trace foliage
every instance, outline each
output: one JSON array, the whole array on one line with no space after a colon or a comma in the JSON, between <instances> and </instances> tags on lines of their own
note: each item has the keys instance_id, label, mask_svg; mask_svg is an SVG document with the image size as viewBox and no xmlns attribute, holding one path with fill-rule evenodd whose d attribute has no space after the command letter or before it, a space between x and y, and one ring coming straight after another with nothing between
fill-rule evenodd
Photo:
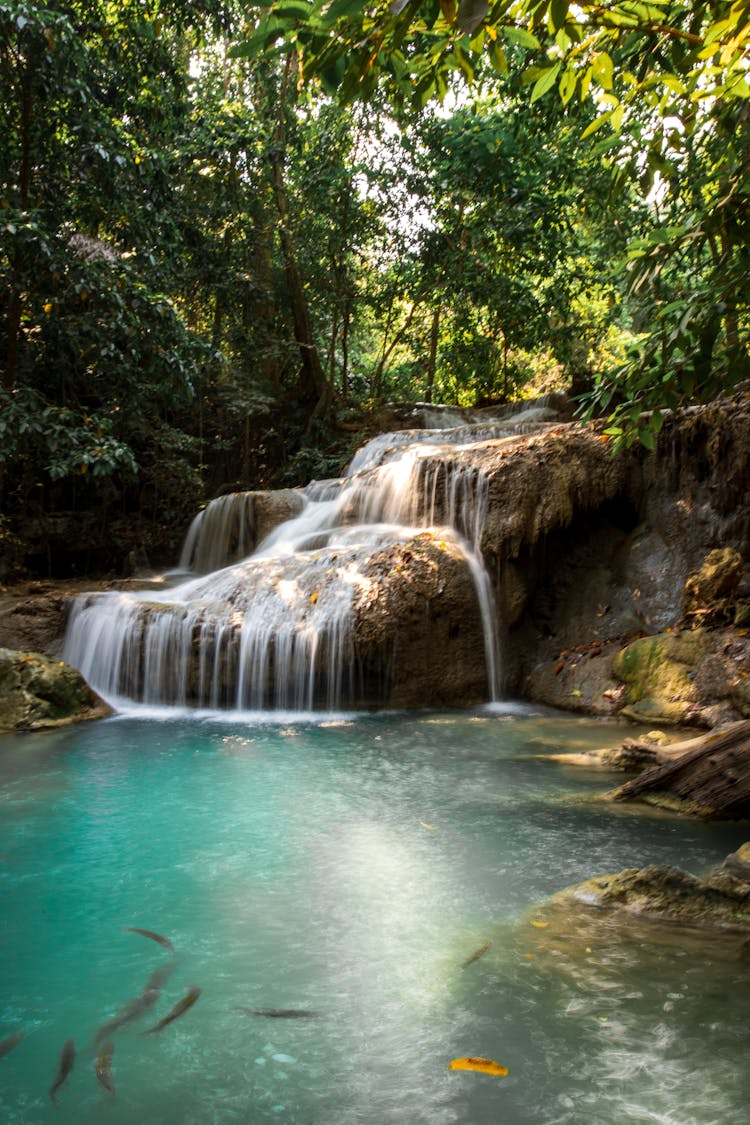
<instances>
[{"instance_id":1,"label":"foliage","mask_svg":"<svg viewBox=\"0 0 750 1125\"><path fill-rule=\"evenodd\" d=\"M565 107L589 100L596 112L579 133L616 167L621 186L640 184L644 197L659 202L630 245L630 303L635 321L655 324L630 362L602 378L587 401L590 412L614 405L612 435L628 435L643 410L709 396L748 373L748 152L750 5L744 0L694 2L616 0L606 5L548 0L398 0L373 6L361 0L311 1L279 0L268 7L233 53L246 58L293 43L298 55L301 79L313 79L345 100L371 97L378 86L387 89L395 105L425 107L432 97L445 98L457 75L470 84L482 83L490 66L498 82L511 89L524 89L532 106L554 89Z\"/></svg>"},{"instance_id":2,"label":"foliage","mask_svg":"<svg viewBox=\"0 0 750 1125\"><path fill-rule=\"evenodd\" d=\"M367 420L389 397L469 404L516 395L557 378L586 391L583 409L606 414L615 443L634 434L652 445L665 408L709 397L748 373L748 252L748 3L614 0L606 6L560 0L279 0L269 5L230 0L127 0L116 6L102 0L0 0L0 93L6 113L0 144L0 525L17 559L26 524L51 513L89 515L100 531L97 565L113 565L130 551L168 560L198 503L224 489L294 484L340 471Z\"/></svg>"}]
</instances>

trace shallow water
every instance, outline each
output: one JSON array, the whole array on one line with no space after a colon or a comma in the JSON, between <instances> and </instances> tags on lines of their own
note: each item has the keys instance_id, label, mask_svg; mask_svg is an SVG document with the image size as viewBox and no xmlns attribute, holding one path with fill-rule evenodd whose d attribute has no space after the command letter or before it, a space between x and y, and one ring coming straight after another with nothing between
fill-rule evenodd
<instances>
[{"instance_id":1,"label":"shallow water","mask_svg":"<svg viewBox=\"0 0 750 1125\"><path fill-rule=\"evenodd\" d=\"M0 1040L22 1028L27 1037L0 1061L0 1119L7 1122L178 1125L274 1121L326 1125L660 1122L672 1125L733 1125L747 1120L747 964L738 958L739 938L680 934L666 927L617 923L611 916L585 913L575 919L536 907L544 897L573 882L630 865L667 862L702 874L746 838L742 827L705 825L596 804L587 798L619 780L617 775L568 769L544 760L544 753L614 744L623 736L618 727L513 708L461 714L385 715L320 719L122 717L61 732L0 739ZM152 1010L114 1034L114 1098L96 1082L91 1044L97 1029L142 990L170 953L125 926L148 928L168 936L177 948L177 962ZM72 1036L77 1044L76 1064L53 1107L48 1094L62 1043ZM450 1059L467 1055L489 1056L510 1069L506 1078L450 1070ZM158 1034L143 1036L195 984L204 990L193 1008ZM308 1009L308 1018L268 1018L241 1009ZM464 968L465 961L487 941L490 949Z\"/></svg>"}]
</instances>

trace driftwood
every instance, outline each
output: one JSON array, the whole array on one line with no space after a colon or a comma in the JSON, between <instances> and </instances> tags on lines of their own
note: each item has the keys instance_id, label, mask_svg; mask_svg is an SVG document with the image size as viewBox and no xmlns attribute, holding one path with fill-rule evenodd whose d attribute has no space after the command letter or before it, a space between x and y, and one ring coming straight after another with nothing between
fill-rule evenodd
<instances>
[{"instance_id":1,"label":"driftwood","mask_svg":"<svg viewBox=\"0 0 750 1125\"><path fill-rule=\"evenodd\" d=\"M750 817L750 720L745 720L725 729L690 741L694 747L675 759L648 769L619 788L612 795L613 799L622 800L641 798L660 793L676 797L695 812L707 819L742 819Z\"/></svg>"}]
</instances>

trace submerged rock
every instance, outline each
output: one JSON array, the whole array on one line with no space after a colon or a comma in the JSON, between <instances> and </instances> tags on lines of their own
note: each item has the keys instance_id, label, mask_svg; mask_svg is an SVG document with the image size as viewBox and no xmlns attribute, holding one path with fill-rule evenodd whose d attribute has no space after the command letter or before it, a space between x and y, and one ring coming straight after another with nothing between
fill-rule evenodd
<instances>
[{"instance_id":1,"label":"submerged rock","mask_svg":"<svg viewBox=\"0 0 750 1125\"><path fill-rule=\"evenodd\" d=\"M628 868L616 874L608 874L589 879L554 896L552 902L564 903L571 900L590 906L622 910L648 918L695 926L750 929L750 882L733 874L729 860L703 880L670 866L653 865L642 868Z\"/></svg>"},{"instance_id":2,"label":"submerged rock","mask_svg":"<svg viewBox=\"0 0 750 1125\"><path fill-rule=\"evenodd\" d=\"M64 725L81 720L104 717L110 710L89 687L79 673L63 662L52 660L39 653L23 652L0 648L0 731L33 730Z\"/></svg>"}]
</instances>

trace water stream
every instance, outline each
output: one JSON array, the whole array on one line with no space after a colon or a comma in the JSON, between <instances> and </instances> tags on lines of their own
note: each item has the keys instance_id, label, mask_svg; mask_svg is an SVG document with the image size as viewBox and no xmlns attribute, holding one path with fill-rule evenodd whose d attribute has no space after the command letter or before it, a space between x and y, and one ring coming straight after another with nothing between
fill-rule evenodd
<instances>
[{"instance_id":1,"label":"water stream","mask_svg":"<svg viewBox=\"0 0 750 1125\"><path fill-rule=\"evenodd\" d=\"M507 706L460 714L342 716L315 721L298 716L122 717L61 732L0 739L0 1041L23 1030L26 1037L0 1060L0 1120L18 1125L133 1125L224 1125L280 1121L300 1125L614 1125L631 1121L683 1125L744 1125L750 1093L747 1059L747 970L737 935L696 935L587 913L554 915L538 905L544 897L577 880L630 865L669 861L700 874L741 843L743 829L637 815L588 800L615 777L565 769L544 759L547 752L617 743L621 728ZM113 1032L112 1095L96 1081L92 1044L98 1030L143 993L148 979L175 962L151 1008ZM510 1069L505 1078L450 1071L449 1062L459 1056L488 1056ZM63 1042L74 1039L76 1063L53 1104L48 1095ZM160 1032L144 1036L194 985L203 990L195 1006ZM173 941L176 955L124 926L154 930ZM247 1010L307 1012L293 1017L253 1015Z\"/></svg>"}]
</instances>

